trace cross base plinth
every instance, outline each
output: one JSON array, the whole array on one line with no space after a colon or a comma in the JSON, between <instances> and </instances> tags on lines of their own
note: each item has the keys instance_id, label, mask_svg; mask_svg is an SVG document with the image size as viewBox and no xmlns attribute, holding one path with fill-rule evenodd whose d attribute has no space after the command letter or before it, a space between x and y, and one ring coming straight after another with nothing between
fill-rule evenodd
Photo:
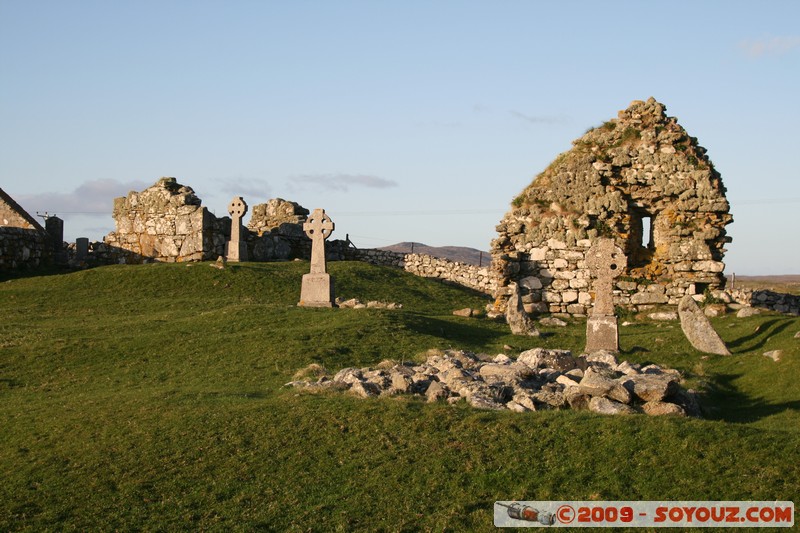
<instances>
[{"instance_id":1,"label":"cross base plinth","mask_svg":"<svg viewBox=\"0 0 800 533\"><path fill-rule=\"evenodd\" d=\"M334 279L327 273L312 273L303 275L301 290L301 297L298 306L305 307L335 307Z\"/></svg>"},{"instance_id":2,"label":"cross base plinth","mask_svg":"<svg viewBox=\"0 0 800 533\"><path fill-rule=\"evenodd\" d=\"M610 316L592 316L587 319L586 344L585 353L592 353L601 350L606 350L618 353L619 349L618 323L616 316Z\"/></svg>"}]
</instances>

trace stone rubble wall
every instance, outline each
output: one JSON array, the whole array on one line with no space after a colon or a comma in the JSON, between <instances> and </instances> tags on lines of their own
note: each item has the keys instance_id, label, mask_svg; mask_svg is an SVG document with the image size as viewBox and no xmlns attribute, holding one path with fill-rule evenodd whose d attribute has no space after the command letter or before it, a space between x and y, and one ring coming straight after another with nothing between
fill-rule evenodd
<instances>
[{"instance_id":1,"label":"stone rubble wall","mask_svg":"<svg viewBox=\"0 0 800 533\"><path fill-rule=\"evenodd\" d=\"M104 242L108 247L127 251L119 253L128 262L141 262L145 259L161 262L178 262L212 260L223 254L226 240L224 236L229 233L230 219L218 219L203 206L191 187L181 185L173 178L161 178L157 183L141 192L132 191L125 197L115 199L113 214L117 229L105 237Z\"/></svg>"},{"instance_id":2,"label":"stone rubble wall","mask_svg":"<svg viewBox=\"0 0 800 533\"><path fill-rule=\"evenodd\" d=\"M136 264L156 262L210 261L224 255L224 243L220 246L214 245L211 252L205 253L201 258L198 252L191 257L176 256L166 257L157 257L145 256L132 250L115 245L113 241L106 240L102 242L93 242L89 243L88 255L84 261L87 265L94 266L116 264ZM294 250L304 248L303 243L299 243L278 235L266 234L260 236L248 232L245 237L248 249L248 257L253 261L285 261L304 256L295 254ZM67 248L67 252L70 264L76 264L77 256L75 243L70 243ZM227 240L227 234L218 227L208 239L213 243L219 241L223 236Z\"/></svg>"},{"instance_id":3,"label":"stone rubble wall","mask_svg":"<svg viewBox=\"0 0 800 533\"><path fill-rule=\"evenodd\" d=\"M0 226L0 271L35 268L41 266L49 261L52 249L51 240L47 233L42 230L35 229Z\"/></svg>"},{"instance_id":4,"label":"stone rubble wall","mask_svg":"<svg viewBox=\"0 0 800 533\"><path fill-rule=\"evenodd\" d=\"M740 304L756 308L760 308L796 316L800 315L800 296L782 293L778 293L768 290L735 289L729 292L734 301Z\"/></svg>"},{"instance_id":5,"label":"stone rubble wall","mask_svg":"<svg viewBox=\"0 0 800 533\"><path fill-rule=\"evenodd\" d=\"M217 217L201 205L201 201L191 188L180 184L173 178L161 178L157 183L141 192L132 191L125 197L115 199L113 214L117 229L105 237L103 242L90 244L88 263L101 264L159 262L209 261L225 255L226 245L230 237L231 217ZM295 257L303 257L310 245L302 230L302 221L307 211L296 203L276 199L254 206L254 214L249 225L240 233L248 248L248 257L255 261L288 260Z\"/></svg>"},{"instance_id":6,"label":"stone rubble wall","mask_svg":"<svg viewBox=\"0 0 800 533\"><path fill-rule=\"evenodd\" d=\"M381 266L400 268L412 274L422 277L439 279L450 282L488 294L494 293L497 289L496 281L489 267L482 267L435 257L425 254L410 253L406 254L376 249L351 249L346 254L347 259L361 261Z\"/></svg>"},{"instance_id":7,"label":"stone rubble wall","mask_svg":"<svg viewBox=\"0 0 800 533\"><path fill-rule=\"evenodd\" d=\"M652 99L645 102L637 101L617 116L574 141L572 149L558 156L512 203L511 209L497 227L498 236L492 243L493 268L498 281L496 308L502 313L513 283L518 283L530 309L583 315L590 300L590 282L584 259L586 250L600 237L612 237L629 259L623 278L617 282L616 304L630 306L675 303L684 295L724 288L724 245L730 241L724 227L732 221L721 178L703 149L673 118L666 115L666 107ZM650 222L650 233L645 236L645 218Z\"/></svg>"},{"instance_id":8,"label":"stone rubble wall","mask_svg":"<svg viewBox=\"0 0 800 533\"><path fill-rule=\"evenodd\" d=\"M305 236L302 227L309 214L309 210L292 201L287 201L281 198L269 199L266 203L253 206L251 218L247 226L250 231L260 234L267 232L273 232L292 237L301 238Z\"/></svg>"},{"instance_id":9,"label":"stone rubble wall","mask_svg":"<svg viewBox=\"0 0 800 533\"><path fill-rule=\"evenodd\" d=\"M585 316L591 307L594 291L589 271L586 266L586 254L594 241L588 239L578 240L573 247L562 241L551 238L540 246L529 249L526 254L510 254L515 260L506 262L507 278L515 280L519 287L526 313L565 313L575 316ZM698 283L705 282L710 289L716 277L707 276L704 271L697 270L691 278L684 278L667 283L657 283L645 278L636 278L624 275L615 280L614 291L614 304L636 311L647 309L652 306L662 304L676 305L684 295L703 294L702 290L698 292ZM698 263L697 268L709 268L721 272L723 264L708 261ZM511 294L510 286L495 290L495 296Z\"/></svg>"}]
</instances>

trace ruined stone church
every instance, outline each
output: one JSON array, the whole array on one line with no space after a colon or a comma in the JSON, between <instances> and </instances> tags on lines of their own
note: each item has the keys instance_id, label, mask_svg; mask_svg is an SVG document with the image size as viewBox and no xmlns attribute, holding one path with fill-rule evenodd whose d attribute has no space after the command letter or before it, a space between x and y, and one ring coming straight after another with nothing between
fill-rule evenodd
<instances>
[{"instance_id":1,"label":"ruined stone church","mask_svg":"<svg viewBox=\"0 0 800 533\"><path fill-rule=\"evenodd\" d=\"M527 311L586 314L592 298L585 258L590 245L599 237L612 237L628 258L625 270L615 283L615 304L634 308L657 304L675 304L686 294L694 295L724 287L724 246L731 241L724 228L732 221L722 179L703 149L678 123L676 118L667 116L665 106L653 99L633 102L615 118L583 134L569 151L562 153L519 194L497 228L498 236L492 243L493 271L498 284L495 307L502 311L513 283L518 285Z\"/></svg>"}]
</instances>

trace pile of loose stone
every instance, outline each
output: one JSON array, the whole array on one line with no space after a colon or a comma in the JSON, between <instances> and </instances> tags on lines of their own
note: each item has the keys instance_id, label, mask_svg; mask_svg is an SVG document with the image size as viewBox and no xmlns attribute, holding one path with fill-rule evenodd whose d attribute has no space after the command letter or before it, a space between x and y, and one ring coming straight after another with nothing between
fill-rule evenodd
<instances>
[{"instance_id":1,"label":"pile of loose stone","mask_svg":"<svg viewBox=\"0 0 800 533\"><path fill-rule=\"evenodd\" d=\"M355 298L344 300L340 298L336 298L336 303L338 307L343 308L363 309L367 308L372 309L388 309L392 310L397 309L402 309L402 304L393 302L371 301L364 303L359 300L360 299Z\"/></svg>"},{"instance_id":2,"label":"pile of loose stone","mask_svg":"<svg viewBox=\"0 0 800 533\"><path fill-rule=\"evenodd\" d=\"M382 362L377 368L344 368L332 377L323 374L316 382L303 380L290 382L287 386L315 390L327 389L346 390L363 398L400 394L424 395L429 402L441 400L454 403L464 400L473 407L484 409L507 409L518 412L569 408L608 414L631 414L701 416L695 392L680 387L681 377L679 371L654 365L643 366L624 361L620 363L611 352L601 351L586 355L573 356L570 351L537 348L520 353L516 360L501 354L493 358L468 352L451 350L430 355L423 364Z\"/></svg>"}]
</instances>

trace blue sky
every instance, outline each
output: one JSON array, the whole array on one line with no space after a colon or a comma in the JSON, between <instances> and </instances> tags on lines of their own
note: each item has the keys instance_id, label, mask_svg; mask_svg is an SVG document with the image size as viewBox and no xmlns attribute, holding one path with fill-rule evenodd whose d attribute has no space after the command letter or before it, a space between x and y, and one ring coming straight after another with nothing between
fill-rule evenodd
<instances>
[{"instance_id":1,"label":"blue sky","mask_svg":"<svg viewBox=\"0 0 800 533\"><path fill-rule=\"evenodd\" d=\"M338 225L334 238L348 234L360 248L411 240L433 245L464 245L486 250L509 203L547 164L589 128L613 117L633 100L656 97L705 148L724 180L734 215L725 271L746 274L800 273L798 135L800 119L800 2L675 1L671 2L519 1L356 2L352 1L81 1L0 0L0 186L29 211L54 212L65 219L66 237L99 240L113 228L112 199L171 175L195 190L209 208L221 217L233 195L242 195L251 206L276 196L297 201L309 209L324 207Z\"/></svg>"}]
</instances>

